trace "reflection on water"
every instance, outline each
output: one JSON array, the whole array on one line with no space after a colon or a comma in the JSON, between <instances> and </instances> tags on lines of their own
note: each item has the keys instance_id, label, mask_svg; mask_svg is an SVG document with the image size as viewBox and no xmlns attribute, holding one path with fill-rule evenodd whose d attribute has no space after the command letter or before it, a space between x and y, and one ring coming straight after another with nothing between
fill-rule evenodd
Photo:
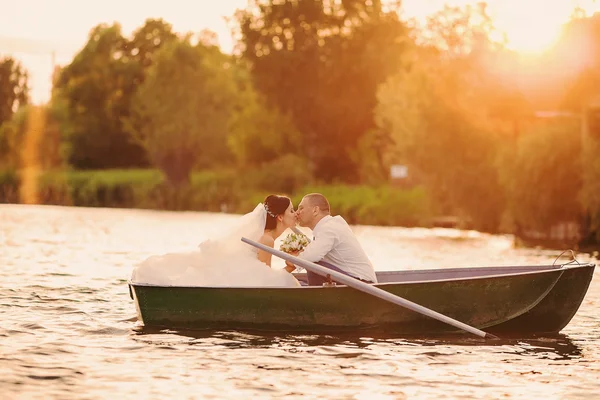
<instances>
[{"instance_id":1,"label":"reflection on water","mask_svg":"<svg viewBox=\"0 0 600 400\"><path fill-rule=\"evenodd\" d=\"M237 217L219 214L0 205L0 363L0 389L3 399L62 398L255 398L290 397L375 399L430 398L594 398L600 391L600 281L597 270L581 309L560 335L536 337L505 337L494 341L464 336L427 338L387 336L383 334L289 335L231 331L190 331L150 329L139 325L126 283L133 265L151 254L191 249L217 229L226 227ZM358 236L379 270L552 263L561 251L513 248L511 237L445 229L413 229L370 227L355 227ZM589 256L577 255L581 262L591 261Z\"/></svg>"},{"instance_id":2,"label":"reflection on water","mask_svg":"<svg viewBox=\"0 0 600 400\"><path fill-rule=\"evenodd\" d=\"M348 346L359 349L366 348L378 344L392 344L398 346L414 346L429 347L450 346L465 347L474 346L491 349L495 348L510 354L516 354L536 356L540 359L560 360L575 359L582 356L582 350L568 335L562 334L547 336L522 338L516 337L504 337L497 339L486 339L464 336L416 338L388 336L380 334L376 336L358 336L350 334L322 335L303 335L287 334L269 335L262 332L243 331L181 330L175 330L138 326L132 331L143 339L147 334L151 342L161 335L171 338L178 343L191 345L216 340L221 345L232 349L253 348L287 347L308 348L324 346Z\"/></svg>"}]
</instances>

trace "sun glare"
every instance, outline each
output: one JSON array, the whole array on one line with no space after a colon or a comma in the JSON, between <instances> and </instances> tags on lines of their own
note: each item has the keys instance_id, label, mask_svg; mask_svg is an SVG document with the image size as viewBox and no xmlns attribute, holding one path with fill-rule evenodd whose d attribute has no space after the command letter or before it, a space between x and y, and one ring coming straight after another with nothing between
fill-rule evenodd
<instances>
[{"instance_id":1,"label":"sun glare","mask_svg":"<svg viewBox=\"0 0 600 400\"><path fill-rule=\"evenodd\" d=\"M562 23L557 24L552 21L539 21L533 26L522 26L516 24L506 28L505 33L508 41L507 46L511 49L518 52L526 54L537 54L545 52L551 49L557 42L560 34Z\"/></svg>"},{"instance_id":2,"label":"sun glare","mask_svg":"<svg viewBox=\"0 0 600 400\"><path fill-rule=\"evenodd\" d=\"M538 54L550 50L557 41L561 32L562 27L568 20L573 10L572 5L567 2L560 2L538 1L534 0L515 5L515 9L508 8L498 9L493 18L496 28L507 36L507 46L513 50L527 54Z\"/></svg>"},{"instance_id":3,"label":"sun glare","mask_svg":"<svg viewBox=\"0 0 600 400\"><path fill-rule=\"evenodd\" d=\"M497 40L506 39L508 48L526 55L537 55L550 50L559 39L563 25L568 22L577 7L589 15L598 10L600 6L591 0L488 0L486 10L496 31L493 38ZM442 10L445 4L452 7L465 7L470 6L476 8L480 0L405 0L402 4L403 9L402 16L415 19L422 24L428 16Z\"/></svg>"}]
</instances>

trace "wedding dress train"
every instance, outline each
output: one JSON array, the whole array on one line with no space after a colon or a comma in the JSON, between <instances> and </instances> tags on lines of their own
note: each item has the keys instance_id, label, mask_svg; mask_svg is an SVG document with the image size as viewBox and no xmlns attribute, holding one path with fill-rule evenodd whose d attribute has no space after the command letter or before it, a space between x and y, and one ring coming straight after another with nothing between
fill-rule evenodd
<instances>
[{"instance_id":1,"label":"wedding dress train","mask_svg":"<svg viewBox=\"0 0 600 400\"><path fill-rule=\"evenodd\" d=\"M257 259L257 249L240 241L241 237L246 237L257 242L263 233L266 219L266 210L261 202L252 212L242 216L233 229L220 237L208 240L200 244L198 249L193 251L151 256L136 266L133 271L131 281L135 283L141 283L165 286L239 287L297 287L301 285L290 273L282 269L273 269Z\"/></svg>"}]
</instances>

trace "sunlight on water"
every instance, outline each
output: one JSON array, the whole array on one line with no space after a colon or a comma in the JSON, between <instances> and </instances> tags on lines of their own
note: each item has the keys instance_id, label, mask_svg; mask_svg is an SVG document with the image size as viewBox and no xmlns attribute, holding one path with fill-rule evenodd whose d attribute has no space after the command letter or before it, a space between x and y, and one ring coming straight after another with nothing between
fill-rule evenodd
<instances>
[{"instance_id":1,"label":"sunlight on water","mask_svg":"<svg viewBox=\"0 0 600 400\"><path fill-rule=\"evenodd\" d=\"M366 333L338 335L270 335L248 332L183 331L150 329L139 325L126 283L134 264L150 255L189 249L235 222L236 215L40 206L0 205L0 313L0 366L2 399L42 398L262 398L285 397L376 399L430 398L594 398L600 391L600 311L600 280L597 272L578 314L560 334L552 337L506 338L496 342L470 337L447 339L404 338ZM511 237L448 229L412 229L362 226L353 228L379 270L522 264L536 265L552 263L561 251L513 248ZM578 255L579 261L590 261L590 256Z\"/></svg>"}]
</instances>

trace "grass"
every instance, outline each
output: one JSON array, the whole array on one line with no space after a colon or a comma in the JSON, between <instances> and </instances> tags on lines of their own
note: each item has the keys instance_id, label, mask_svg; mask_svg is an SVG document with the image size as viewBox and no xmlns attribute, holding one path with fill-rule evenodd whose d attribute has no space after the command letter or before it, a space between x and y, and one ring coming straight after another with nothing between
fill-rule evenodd
<instances>
[{"instance_id":1,"label":"grass","mask_svg":"<svg viewBox=\"0 0 600 400\"><path fill-rule=\"evenodd\" d=\"M256 174L241 174L234 171L199 171L192 174L189 185L177 188L167 184L159 170L145 169L125 170L67 171L51 171L42 174L39 179L39 196L41 204L50 204L95 207L110 207L205 211L243 213L247 212L271 193L290 195L296 207L303 195L313 192L323 193L330 201L333 213L343 215L349 223L370 225L425 226L430 216L427 194L420 188L402 189L384 185L376 187L360 185L305 185L295 188L292 193L282 189L288 189L275 179L270 187L263 177ZM0 172L0 202L3 191L13 193L19 186L18 177L14 173ZM19 202L12 193L11 202Z\"/></svg>"}]
</instances>

